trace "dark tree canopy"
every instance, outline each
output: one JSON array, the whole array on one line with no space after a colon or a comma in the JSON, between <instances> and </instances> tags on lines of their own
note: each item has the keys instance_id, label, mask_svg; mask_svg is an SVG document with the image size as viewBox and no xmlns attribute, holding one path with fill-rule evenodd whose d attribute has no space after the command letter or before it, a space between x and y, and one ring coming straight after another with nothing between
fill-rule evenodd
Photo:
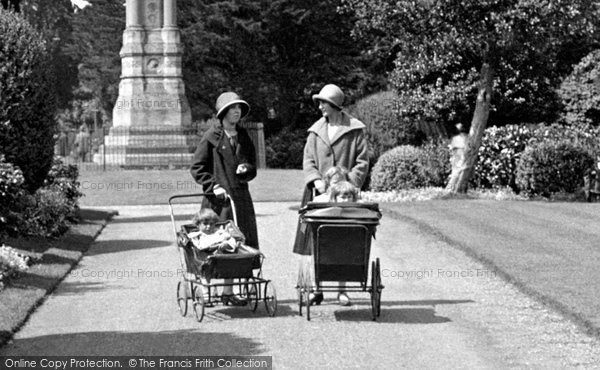
<instances>
[{"instance_id":1,"label":"dark tree canopy","mask_svg":"<svg viewBox=\"0 0 600 370\"><path fill-rule=\"evenodd\" d=\"M0 0L3 8L6 9L14 10L16 12L20 12L20 6L21 0Z\"/></svg>"}]
</instances>

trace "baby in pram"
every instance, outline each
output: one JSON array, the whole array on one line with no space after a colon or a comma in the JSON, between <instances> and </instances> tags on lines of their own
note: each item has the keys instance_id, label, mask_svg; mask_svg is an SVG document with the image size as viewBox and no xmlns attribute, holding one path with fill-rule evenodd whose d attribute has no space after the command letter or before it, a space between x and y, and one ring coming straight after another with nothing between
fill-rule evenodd
<instances>
[{"instance_id":1,"label":"baby in pram","mask_svg":"<svg viewBox=\"0 0 600 370\"><path fill-rule=\"evenodd\" d=\"M204 208L197 212L191 221L198 227L198 231L187 233L196 250L196 263L201 266L204 264L210 255L219 254L226 254L241 253L257 255L261 255L260 251L244 244L245 238L243 234L232 221L220 223L220 218L211 208ZM223 288L222 299L224 303L228 303L234 305L245 305L247 302L243 299L233 294L233 285L225 285ZM225 283L231 283L227 278ZM206 281L205 277L201 278Z\"/></svg>"},{"instance_id":2,"label":"baby in pram","mask_svg":"<svg viewBox=\"0 0 600 370\"><path fill-rule=\"evenodd\" d=\"M188 233L188 235L197 250L209 253L217 251L221 253L235 253L240 245L242 245L245 239L243 234L230 222L225 223L222 227L216 227L220 217L210 208L206 208L197 212L191 222L198 227L198 231Z\"/></svg>"}]
</instances>

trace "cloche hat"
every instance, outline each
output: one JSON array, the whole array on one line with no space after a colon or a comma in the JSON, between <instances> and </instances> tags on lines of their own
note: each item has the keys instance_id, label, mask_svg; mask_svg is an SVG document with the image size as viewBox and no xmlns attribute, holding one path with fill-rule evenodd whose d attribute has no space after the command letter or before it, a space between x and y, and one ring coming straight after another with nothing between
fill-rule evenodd
<instances>
[{"instance_id":1,"label":"cloche hat","mask_svg":"<svg viewBox=\"0 0 600 370\"><path fill-rule=\"evenodd\" d=\"M331 104L335 107L341 110L345 98L344 94L340 88L336 85L332 84L326 84L321 90L318 94L313 95L312 98L315 103L319 100L325 101Z\"/></svg>"},{"instance_id":2,"label":"cloche hat","mask_svg":"<svg viewBox=\"0 0 600 370\"><path fill-rule=\"evenodd\" d=\"M245 101L241 99L239 95L233 92L225 92L220 95L217 99L215 107L217 111L217 118L221 118L226 112L229 107L235 104L240 104L242 112L241 118L243 118L248 114L250 109L250 105Z\"/></svg>"}]
</instances>

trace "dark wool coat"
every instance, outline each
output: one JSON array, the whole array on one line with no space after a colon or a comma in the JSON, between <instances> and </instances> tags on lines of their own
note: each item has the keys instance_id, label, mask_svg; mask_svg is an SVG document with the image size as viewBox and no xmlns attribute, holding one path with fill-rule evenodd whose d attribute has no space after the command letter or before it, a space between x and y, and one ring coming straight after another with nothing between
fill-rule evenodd
<instances>
[{"instance_id":1,"label":"dark wool coat","mask_svg":"<svg viewBox=\"0 0 600 370\"><path fill-rule=\"evenodd\" d=\"M258 249L258 240L255 213L251 196L248 187L248 182L256 177L256 158L254 146L246 130L238 126L238 145L234 151L220 123L212 126L203 136L194 155L190 171L196 182L202 185L204 193L211 193L216 184L225 189L234 202L237 219L237 225L246 237L246 244ZM232 219L231 208L221 200L212 195L208 195L203 199L202 207L209 206L224 219ZM239 164L246 164L248 172L241 176L236 174L236 170Z\"/></svg>"},{"instance_id":2,"label":"dark wool coat","mask_svg":"<svg viewBox=\"0 0 600 370\"><path fill-rule=\"evenodd\" d=\"M356 187L361 188L367 176L369 163L368 156L368 147L365 132L366 125L342 111L342 124L330 142L329 138L326 119L322 117L309 128L307 141L304 149L303 168L306 184L301 202L301 207L312 199L313 181L323 178L323 174L330 168L337 165L347 167L349 179ZM306 227L299 222L293 249L294 254L310 255L310 237L306 233Z\"/></svg>"}]
</instances>

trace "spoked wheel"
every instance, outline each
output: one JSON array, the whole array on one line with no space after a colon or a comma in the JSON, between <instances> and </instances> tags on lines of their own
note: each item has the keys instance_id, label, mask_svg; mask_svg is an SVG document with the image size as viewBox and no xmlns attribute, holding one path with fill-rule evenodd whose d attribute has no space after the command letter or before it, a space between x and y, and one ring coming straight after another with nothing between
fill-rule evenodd
<instances>
[{"instance_id":1,"label":"spoked wheel","mask_svg":"<svg viewBox=\"0 0 600 370\"><path fill-rule=\"evenodd\" d=\"M310 299L310 289L305 289L304 294L304 300L306 303L306 311L307 321L310 321L310 308L311 304Z\"/></svg>"},{"instance_id":2,"label":"spoked wheel","mask_svg":"<svg viewBox=\"0 0 600 370\"><path fill-rule=\"evenodd\" d=\"M186 316L188 308L188 293L187 295L188 287L188 283L183 280L180 280L177 285L177 300L179 311L182 316Z\"/></svg>"},{"instance_id":3,"label":"spoked wheel","mask_svg":"<svg viewBox=\"0 0 600 370\"><path fill-rule=\"evenodd\" d=\"M381 313L381 298L383 286L381 280L381 274L380 261L378 257L376 260L376 280L377 286L376 284L378 294L377 295L376 309L377 308L376 316L379 317Z\"/></svg>"},{"instance_id":4,"label":"spoked wheel","mask_svg":"<svg viewBox=\"0 0 600 370\"><path fill-rule=\"evenodd\" d=\"M193 307L196 318L199 323L203 320L205 308L205 304L204 293L201 286L196 286L194 290L194 298Z\"/></svg>"},{"instance_id":5,"label":"spoked wheel","mask_svg":"<svg viewBox=\"0 0 600 370\"><path fill-rule=\"evenodd\" d=\"M304 273L302 268L300 268L298 272L298 280L296 288L297 289L298 299L298 306L299 316L302 316L303 298L303 292L305 288Z\"/></svg>"},{"instance_id":6,"label":"spoked wheel","mask_svg":"<svg viewBox=\"0 0 600 370\"><path fill-rule=\"evenodd\" d=\"M302 288L298 287L297 286L298 302L299 316L302 316L303 298L303 292Z\"/></svg>"},{"instance_id":7,"label":"spoked wheel","mask_svg":"<svg viewBox=\"0 0 600 370\"><path fill-rule=\"evenodd\" d=\"M372 315L372 319L375 320L380 316L381 296L381 292L382 288L381 283L380 267L379 258L377 258L376 261L373 261L371 267L371 301Z\"/></svg>"},{"instance_id":8,"label":"spoked wheel","mask_svg":"<svg viewBox=\"0 0 600 370\"><path fill-rule=\"evenodd\" d=\"M243 296L246 297L248 307L252 312L256 311L258 304L258 300L259 300L257 284L248 280L243 286Z\"/></svg>"},{"instance_id":9,"label":"spoked wheel","mask_svg":"<svg viewBox=\"0 0 600 370\"><path fill-rule=\"evenodd\" d=\"M265 306L267 313L271 316L275 316L277 309L277 301L275 288L272 282L268 281L265 283L264 294L264 300Z\"/></svg>"}]
</instances>

